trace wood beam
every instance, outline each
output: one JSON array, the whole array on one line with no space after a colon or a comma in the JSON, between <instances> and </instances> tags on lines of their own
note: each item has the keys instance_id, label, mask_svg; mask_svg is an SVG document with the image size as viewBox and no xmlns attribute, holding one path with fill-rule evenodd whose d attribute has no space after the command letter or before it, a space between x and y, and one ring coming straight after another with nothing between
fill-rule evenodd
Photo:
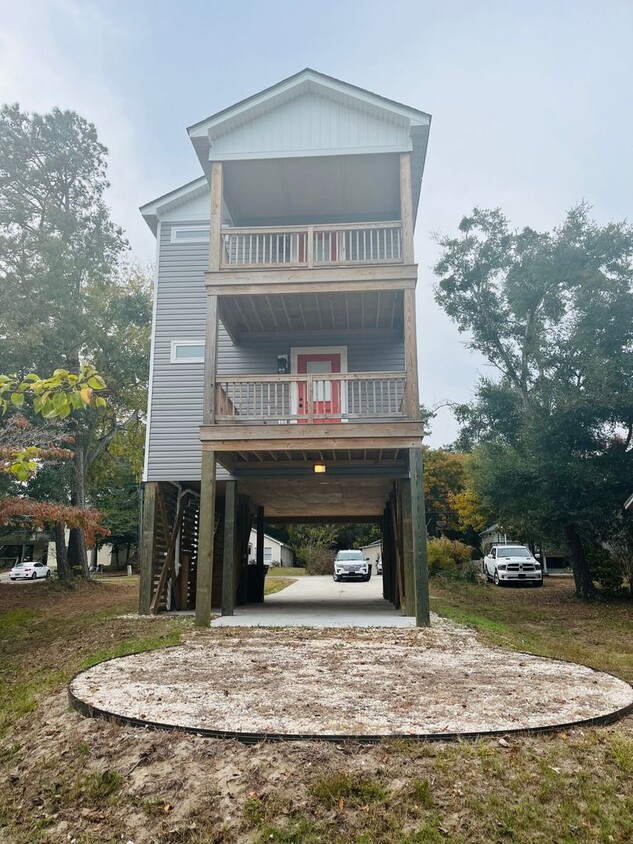
<instances>
[{"instance_id":1,"label":"wood beam","mask_svg":"<svg viewBox=\"0 0 633 844\"><path fill-rule=\"evenodd\" d=\"M415 291L414 289L404 291L404 335L405 369L407 374L405 390L405 405L407 417L411 419L420 419L419 404L418 370L417 349L416 318Z\"/></svg>"},{"instance_id":2,"label":"wood beam","mask_svg":"<svg viewBox=\"0 0 633 844\"><path fill-rule=\"evenodd\" d=\"M414 227L413 220L412 195L411 184L411 153L400 153L400 197L401 213L402 235L402 259L404 264L413 264L414 260L413 237L413 231Z\"/></svg>"},{"instance_id":3,"label":"wood beam","mask_svg":"<svg viewBox=\"0 0 633 844\"><path fill-rule=\"evenodd\" d=\"M223 167L222 162L212 162L211 171L211 186L210 229L209 256L209 271L219 271L221 261L222 239L222 219L223 197Z\"/></svg>"},{"instance_id":4,"label":"wood beam","mask_svg":"<svg viewBox=\"0 0 633 844\"><path fill-rule=\"evenodd\" d=\"M202 455L202 465L200 499L198 550L197 569L195 622L197 626L208 627L210 623L212 594L215 516L216 472L216 460L214 451L204 451Z\"/></svg>"},{"instance_id":5,"label":"wood beam","mask_svg":"<svg viewBox=\"0 0 633 844\"><path fill-rule=\"evenodd\" d=\"M140 561L139 615L149 615L151 602L153 579L153 566L155 543L156 511L156 504L157 482L146 482L143 489L143 517L141 538Z\"/></svg>"},{"instance_id":6,"label":"wood beam","mask_svg":"<svg viewBox=\"0 0 633 844\"><path fill-rule=\"evenodd\" d=\"M203 401L203 425L213 425L215 418L218 340L218 297L213 295L207 295L205 339L205 351Z\"/></svg>"},{"instance_id":7,"label":"wood beam","mask_svg":"<svg viewBox=\"0 0 633 844\"><path fill-rule=\"evenodd\" d=\"M423 458L421 448L410 449L410 464L413 536L415 584L416 599L415 603L416 617L416 627L429 626L430 622L428 579L427 538L424 494L423 471Z\"/></svg>"},{"instance_id":8,"label":"wood beam","mask_svg":"<svg viewBox=\"0 0 633 844\"><path fill-rule=\"evenodd\" d=\"M224 546L223 551L222 607L222 615L234 615L235 597L235 586L234 579L236 550L237 546L236 537L237 515L237 481L227 481L225 488Z\"/></svg>"},{"instance_id":9,"label":"wood beam","mask_svg":"<svg viewBox=\"0 0 633 844\"><path fill-rule=\"evenodd\" d=\"M411 484L410 479L403 479L398 484L398 491L402 515L401 529L402 533L404 582L404 601L402 607L402 613L406 616L415 616L415 554Z\"/></svg>"},{"instance_id":10,"label":"wood beam","mask_svg":"<svg viewBox=\"0 0 633 844\"><path fill-rule=\"evenodd\" d=\"M256 553L256 562L259 567L264 565L264 506L259 506L257 510L256 525L257 546Z\"/></svg>"}]
</instances>

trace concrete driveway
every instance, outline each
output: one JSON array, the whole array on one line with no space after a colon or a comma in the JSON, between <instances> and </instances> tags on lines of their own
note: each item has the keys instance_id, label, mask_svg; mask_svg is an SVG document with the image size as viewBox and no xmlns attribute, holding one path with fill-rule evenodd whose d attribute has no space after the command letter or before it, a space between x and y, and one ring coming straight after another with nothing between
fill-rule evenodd
<instances>
[{"instance_id":1,"label":"concrete driveway","mask_svg":"<svg viewBox=\"0 0 633 844\"><path fill-rule=\"evenodd\" d=\"M212 621L211 626L293 626L326 627L415 627L415 619L404 616L382 597L382 577L373 576L369 582L335 582L331 576L304 576L282 591L266 597L264 603L236 608L234 616L225 616Z\"/></svg>"}]
</instances>

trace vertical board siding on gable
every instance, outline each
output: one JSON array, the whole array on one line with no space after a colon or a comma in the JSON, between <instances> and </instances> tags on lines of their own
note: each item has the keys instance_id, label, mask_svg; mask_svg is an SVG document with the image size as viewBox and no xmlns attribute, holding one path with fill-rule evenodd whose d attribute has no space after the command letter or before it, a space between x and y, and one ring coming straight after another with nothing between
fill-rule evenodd
<instances>
[{"instance_id":1,"label":"vertical board siding on gable","mask_svg":"<svg viewBox=\"0 0 633 844\"><path fill-rule=\"evenodd\" d=\"M404 120L388 120L323 96L305 95L279 105L214 139L213 152L216 158L240 154L255 154L263 152L295 152L338 149L356 150L366 148L411 149L408 122Z\"/></svg>"},{"instance_id":2,"label":"vertical board siding on gable","mask_svg":"<svg viewBox=\"0 0 633 844\"><path fill-rule=\"evenodd\" d=\"M171 225L162 223L159 255L153 376L147 480L197 481L201 475L201 448L199 430L202 420L203 382L203 364L190 363L174 364L170 362L171 342L184 340L204 342L206 309L204 275L208 265L208 245L204 243L171 243ZM375 336L367 332L347 334L343 331L320 336L316 333L299 332L250 337L235 347L220 324L218 370L220 374L277 374L277 355L289 355L291 347L312 346L347 346L349 372L400 371L404 370L404 348L401 332L395 331ZM218 470L221 477L229 477L223 470Z\"/></svg>"}]
</instances>

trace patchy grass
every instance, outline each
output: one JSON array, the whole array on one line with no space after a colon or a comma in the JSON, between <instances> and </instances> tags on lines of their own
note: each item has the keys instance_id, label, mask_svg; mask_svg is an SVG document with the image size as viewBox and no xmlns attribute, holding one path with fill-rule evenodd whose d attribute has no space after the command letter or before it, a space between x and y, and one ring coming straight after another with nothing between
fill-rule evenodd
<instances>
[{"instance_id":1,"label":"patchy grass","mask_svg":"<svg viewBox=\"0 0 633 844\"><path fill-rule=\"evenodd\" d=\"M1 844L88 844L132 841L136 844L331 844L590 844L633 841L633 717L607 728L579 729L560 734L435 744L394 740L371 746L301 742L250 746L177 733L140 730L83 718L68 708L64 684L81 667L115 655L171 644L192 623L187 618L140 620L118 617L136 610L137 588L117 581L81 584L71 592L52 584L24 589L0 585L0 834ZM633 680L631 604L616 601L585 605L572 598L570 581L547 581L543 590L501 589L458 582L433 582L433 610L474 627L488 642L587 663ZM224 635L221 628L199 638L213 647L214 637ZM283 701L279 701L279 718L283 720Z\"/></svg>"},{"instance_id":2,"label":"patchy grass","mask_svg":"<svg viewBox=\"0 0 633 844\"><path fill-rule=\"evenodd\" d=\"M575 599L572 580L559 578L546 578L541 590L519 587L501 588L485 583L447 582L436 578L431 585L431 608L440 615L477 628L486 641L514 649L576 662L615 674L628 682L633 682L633 603L626 599L614 599L585 603Z\"/></svg>"},{"instance_id":3,"label":"patchy grass","mask_svg":"<svg viewBox=\"0 0 633 844\"><path fill-rule=\"evenodd\" d=\"M267 577L290 577L294 578L308 576L305 568L295 567L290 567L274 566L269 568Z\"/></svg>"},{"instance_id":4,"label":"patchy grass","mask_svg":"<svg viewBox=\"0 0 633 844\"><path fill-rule=\"evenodd\" d=\"M289 578L275 577L270 581L267 576L265 583L264 595L269 595L283 590L295 582L295 579Z\"/></svg>"}]
</instances>

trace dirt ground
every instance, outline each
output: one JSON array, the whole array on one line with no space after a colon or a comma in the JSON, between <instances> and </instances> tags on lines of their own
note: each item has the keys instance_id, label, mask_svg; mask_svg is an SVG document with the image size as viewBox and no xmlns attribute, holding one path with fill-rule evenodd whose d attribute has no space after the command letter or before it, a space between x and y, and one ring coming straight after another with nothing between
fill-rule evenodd
<instances>
[{"instance_id":1,"label":"dirt ground","mask_svg":"<svg viewBox=\"0 0 633 844\"><path fill-rule=\"evenodd\" d=\"M614 842L620 844L633 840L633 717L610 727L574 730L558 735L508 737L456 743L391 741L375 744L306 742L245 744L171 732L147 731L82 717L67 706L66 683L81 668L120 653L169 644L192 634L189 620L142 621L116 617L134 611L137 593L134 583L100 585L82 584L71 594L46 586L39 593L11 585L0 590L0 701L4 718L0 732L0 841L4 844L90 844L94 842L138 844L265 844L269 842L343 844L414 844L439 842L483 844L509 842ZM545 596L482 592L482 605L510 600L513 620L526 616L531 627L535 597L573 620L582 636L582 609L543 589ZM627 617L617 607L611 616L603 615L603 632L592 624L594 642L604 636L614 616L623 624ZM612 646L621 653L628 645L612 631ZM451 599L457 607L464 596L456 593Z\"/></svg>"},{"instance_id":2,"label":"dirt ground","mask_svg":"<svg viewBox=\"0 0 633 844\"><path fill-rule=\"evenodd\" d=\"M396 736L504 731L571 723L602 716L633 705L633 688L617 678L576 665L482 645L469 629L434 616L431 629L286 629L232 628L189 634L181 647L125 657L98 665L75 678L70 690L81 701L106 712L151 722L235 733L358 736Z\"/></svg>"}]
</instances>

